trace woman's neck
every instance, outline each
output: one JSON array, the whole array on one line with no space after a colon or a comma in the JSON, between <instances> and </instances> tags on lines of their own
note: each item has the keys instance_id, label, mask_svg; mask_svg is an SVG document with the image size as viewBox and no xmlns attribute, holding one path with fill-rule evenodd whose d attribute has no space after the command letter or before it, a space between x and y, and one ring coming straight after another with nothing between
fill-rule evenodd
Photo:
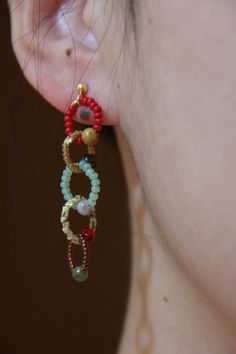
<instances>
[{"instance_id":1,"label":"woman's neck","mask_svg":"<svg viewBox=\"0 0 236 354\"><path fill-rule=\"evenodd\" d=\"M196 282L187 275L158 236L158 231L152 220L144 194L142 190L129 147L123 134L120 129L116 127L116 132L126 176L130 207L132 231L132 271L129 300L126 320L119 350L119 354L217 354L236 354L236 342L234 334L227 327L222 314L216 310L204 294L204 292Z\"/></svg>"}]
</instances>

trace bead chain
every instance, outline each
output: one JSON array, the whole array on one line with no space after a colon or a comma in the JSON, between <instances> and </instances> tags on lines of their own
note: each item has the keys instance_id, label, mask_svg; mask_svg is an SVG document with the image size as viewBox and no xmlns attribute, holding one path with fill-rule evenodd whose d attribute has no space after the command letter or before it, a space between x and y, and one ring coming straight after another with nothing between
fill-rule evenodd
<instances>
[{"instance_id":1,"label":"bead chain","mask_svg":"<svg viewBox=\"0 0 236 354\"><path fill-rule=\"evenodd\" d=\"M82 282L88 279L89 257L88 245L89 241L94 240L97 223L95 208L99 197L100 187L100 182L97 171L95 172L96 163L95 150L94 145L98 142L99 138L98 134L102 131L103 118L102 109L94 99L86 96L88 89L87 84L78 84L77 89L79 95L66 111L64 117L66 138L62 146L63 158L66 165L62 175L60 183L62 194L66 202L62 209L61 217L62 229L68 240L68 246L67 253L69 266L72 273L72 277L77 281ZM91 185L91 191L88 199L79 195L73 196L70 188L70 184L72 173L79 174L84 174L90 179ZM69 213L71 209L77 210L80 215L89 216L89 226L81 230L78 234L74 234L71 229L68 219ZM72 143L81 145L83 144L87 146L87 153L83 154L79 163L73 162L70 156L69 148ZM87 128L82 131L74 130L74 117L77 112L82 120L93 118L94 123L93 127ZM81 266L76 266L76 246L80 246L82 250L82 259Z\"/></svg>"}]
</instances>

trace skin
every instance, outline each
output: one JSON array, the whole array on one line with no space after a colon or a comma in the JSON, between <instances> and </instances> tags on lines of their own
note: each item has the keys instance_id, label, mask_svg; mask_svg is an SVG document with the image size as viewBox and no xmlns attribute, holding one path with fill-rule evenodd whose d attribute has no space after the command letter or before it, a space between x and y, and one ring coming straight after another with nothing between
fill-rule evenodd
<instances>
[{"instance_id":1,"label":"skin","mask_svg":"<svg viewBox=\"0 0 236 354\"><path fill-rule=\"evenodd\" d=\"M32 1L13 0L10 5L12 25L12 41L19 62L28 80L53 105L62 112L72 97L75 84L82 79L90 84L90 95L96 98L105 109L106 123L115 126L126 172L131 210L133 235L133 272L128 311L119 353L189 354L232 354L236 352L236 256L236 227L235 216L236 194L236 119L236 69L236 3L232 0L158 0L136 1L134 6L135 20L127 11L127 2L123 0L78 1L72 12L65 14L72 2L65 1L60 9L55 1L40 1L41 5L36 14ZM47 20L38 27L38 21L46 16Z\"/></svg>"}]
</instances>

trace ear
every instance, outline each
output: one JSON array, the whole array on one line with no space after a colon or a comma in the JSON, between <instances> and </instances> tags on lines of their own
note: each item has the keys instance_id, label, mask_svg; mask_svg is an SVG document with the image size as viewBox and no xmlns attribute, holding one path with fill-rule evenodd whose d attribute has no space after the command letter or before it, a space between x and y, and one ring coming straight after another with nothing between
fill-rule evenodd
<instances>
[{"instance_id":1,"label":"ear","mask_svg":"<svg viewBox=\"0 0 236 354\"><path fill-rule=\"evenodd\" d=\"M104 109L105 117L104 124L118 124L117 112L112 92L112 80L108 71L102 61L98 44L94 34L85 24L83 20L83 13L85 9L85 0L79 1L56 1L50 0L30 1L15 0L11 2L10 8L12 29L12 39L13 47L20 65L25 76L35 89L51 104L64 113L66 108L76 96L76 87L79 82L83 82L88 83L89 87L88 96L95 98ZM79 123L85 123L79 119Z\"/></svg>"}]
</instances>

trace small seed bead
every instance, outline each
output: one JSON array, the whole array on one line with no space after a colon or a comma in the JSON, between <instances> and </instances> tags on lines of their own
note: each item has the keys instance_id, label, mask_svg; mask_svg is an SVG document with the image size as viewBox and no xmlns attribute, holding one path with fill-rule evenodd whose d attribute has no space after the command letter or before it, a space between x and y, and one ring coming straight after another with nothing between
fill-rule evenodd
<instances>
[{"instance_id":1,"label":"small seed bead","mask_svg":"<svg viewBox=\"0 0 236 354\"><path fill-rule=\"evenodd\" d=\"M89 194L88 205L92 207L95 207L98 199L99 197L100 187L99 190L98 188L96 193L92 189L94 186L97 187L100 185L100 181L98 177L98 173L95 172L90 163L87 162L83 160L81 160L78 165L81 170L85 172L86 176L88 176L91 182L91 193Z\"/></svg>"},{"instance_id":2,"label":"small seed bead","mask_svg":"<svg viewBox=\"0 0 236 354\"><path fill-rule=\"evenodd\" d=\"M65 126L65 132L67 136L71 135L73 133L74 127L74 122L73 118L78 106L78 104L74 105L73 104L66 110L64 118Z\"/></svg>"},{"instance_id":3,"label":"small seed bead","mask_svg":"<svg viewBox=\"0 0 236 354\"><path fill-rule=\"evenodd\" d=\"M63 172L61 179L61 183L60 184L62 193L65 200L68 201L73 198L73 196L70 190L70 182L72 174L72 171L67 167L66 167ZM75 207L74 207L75 209L77 208Z\"/></svg>"}]
</instances>

